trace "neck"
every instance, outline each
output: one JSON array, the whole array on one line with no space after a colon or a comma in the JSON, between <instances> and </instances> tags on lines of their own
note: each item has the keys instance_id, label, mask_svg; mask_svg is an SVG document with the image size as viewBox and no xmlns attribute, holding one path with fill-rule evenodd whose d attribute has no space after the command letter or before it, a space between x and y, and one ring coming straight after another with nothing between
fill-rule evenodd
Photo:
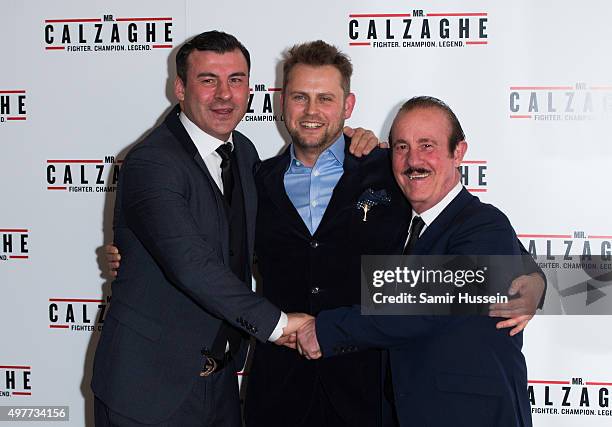
<instances>
[{"instance_id":1,"label":"neck","mask_svg":"<svg viewBox=\"0 0 612 427\"><path fill-rule=\"evenodd\" d=\"M293 142L293 146L295 157L303 164L308 167L314 167L319 156L327 149L337 141L341 134L338 134L322 145L314 147L306 147L299 143Z\"/></svg>"}]
</instances>

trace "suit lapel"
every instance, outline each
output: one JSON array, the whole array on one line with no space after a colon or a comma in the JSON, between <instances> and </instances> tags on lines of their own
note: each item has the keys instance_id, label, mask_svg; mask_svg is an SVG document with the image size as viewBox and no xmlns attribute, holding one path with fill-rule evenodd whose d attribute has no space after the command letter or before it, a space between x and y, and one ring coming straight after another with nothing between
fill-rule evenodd
<instances>
[{"instance_id":1,"label":"suit lapel","mask_svg":"<svg viewBox=\"0 0 612 427\"><path fill-rule=\"evenodd\" d=\"M180 121L179 116L181 110L178 104L168 115L165 120L166 126L187 152L194 160L205 176L215 198L217 213L219 220L220 228L222 232L221 235L228 235L229 229L225 207L221 194L198 150L196 146ZM229 263L229 241L225 238L220 239L225 265Z\"/></svg>"},{"instance_id":2,"label":"suit lapel","mask_svg":"<svg viewBox=\"0 0 612 427\"><path fill-rule=\"evenodd\" d=\"M268 174L264 180L264 187L268 195L277 208L277 211L288 220L293 229L297 231L302 235L306 236L310 236L310 232L288 196L285 189L284 182L284 176L286 171L289 166L290 158L289 148L287 148L277 161L272 171Z\"/></svg>"},{"instance_id":3,"label":"suit lapel","mask_svg":"<svg viewBox=\"0 0 612 427\"><path fill-rule=\"evenodd\" d=\"M256 187L255 187L253 166L247 157L247 153L244 150L243 136L237 132L233 132L233 138L235 154L237 161L237 165L243 192L243 196L245 213L245 219L247 235L247 246L249 249L247 256L247 261L252 260L252 250L255 236L254 235L257 206Z\"/></svg>"},{"instance_id":4,"label":"suit lapel","mask_svg":"<svg viewBox=\"0 0 612 427\"><path fill-rule=\"evenodd\" d=\"M474 199L474 196L469 193L464 187L460 192L451 202L426 229L416 243L414 247L414 253L421 254L428 253L431 248L444 233L448 232L448 228L457 216L465 207L469 203Z\"/></svg>"}]
</instances>

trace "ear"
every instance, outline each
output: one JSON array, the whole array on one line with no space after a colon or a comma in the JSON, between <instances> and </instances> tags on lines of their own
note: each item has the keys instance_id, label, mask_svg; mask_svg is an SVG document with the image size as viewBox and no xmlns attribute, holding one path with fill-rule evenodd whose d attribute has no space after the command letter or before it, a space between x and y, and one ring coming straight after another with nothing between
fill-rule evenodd
<instances>
[{"instance_id":1,"label":"ear","mask_svg":"<svg viewBox=\"0 0 612 427\"><path fill-rule=\"evenodd\" d=\"M454 164L455 168L460 166L462 162L468 147L467 142L464 140L460 141L459 141L454 151Z\"/></svg>"},{"instance_id":2,"label":"ear","mask_svg":"<svg viewBox=\"0 0 612 427\"><path fill-rule=\"evenodd\" d=\"M174 89L175 95L179 102L183 102L185 97L185 89L184 84L182 80L178 75L175 79L174 85Z\"/></svg>"},{"instance_id":3,"label":"ear","mask_svg":"<svg viewBox=\"0 0 612 427\"><path fill-rule=\"evenodd\" d=\"M351 116L355 105L356 99L354 93L349 93L346 97L344 101L344 107L345 111L344 115L344 119L349 119Z\"/></svg>"}]
</instances>

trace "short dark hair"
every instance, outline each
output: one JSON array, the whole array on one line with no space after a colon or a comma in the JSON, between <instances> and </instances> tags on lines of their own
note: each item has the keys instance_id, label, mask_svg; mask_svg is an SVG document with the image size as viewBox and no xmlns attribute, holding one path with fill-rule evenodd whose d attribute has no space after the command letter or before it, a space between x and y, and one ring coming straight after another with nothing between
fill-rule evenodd
<instances>
[{"instance_id":1,"label":"short dark hair","mask_svg":"<svg viewBox=\"0 0 612 427\"><path fill-rule=\"evenodd\" d=\"M182 81L186 83L187 73L187 60L190 53L195 50L202 51L212 51L221 54L231 52L237 49L241 51L246 60L249 73L251 67L250 54L243 44L234 36L220 31L215 30L206 32L195 36L183 44L177 53L176 58L176 68L177 74Z\"/></svg>"},{"instance_id":2,"label":"short dark hair","mask_svg":"<svg viewBox=\"0 0 612 427\"><path fill-rule=\"evenodd\" d=\"M353 69L351 62L348 56L340 51L336 47L320 40L295 45L283 54L283 87L287 87L288 77L290 72L295 65L302 64L312 66L321 66L330 65L336 68L341 74L341 83L345 96L349 94L350 90L350 80L352 75Z\"/></svg>"},{"instance_id":3,"label":"short dark hair","mask_svg":"<svg viewBox=\"0 0 612 427\"><path fill-rule=\"evenodd\" d=\"M451 126L451 134L449 138L449 150L452 155L459 142L465 140L465 135L460 123L454 112L452 110L445 102L437 98L429 96L418 96L410 99L403 104L397 113L396 118L402 113L404 113L421 108L437 108L445 113ZM393 125L389 134L389 143L392 143L392 135Z\"/></svg>"}]
</instances>

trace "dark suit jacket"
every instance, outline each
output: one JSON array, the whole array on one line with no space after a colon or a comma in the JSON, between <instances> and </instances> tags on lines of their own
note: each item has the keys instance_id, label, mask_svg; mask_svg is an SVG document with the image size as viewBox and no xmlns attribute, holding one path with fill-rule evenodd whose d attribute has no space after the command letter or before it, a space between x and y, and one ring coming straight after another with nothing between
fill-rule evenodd
<instances>
[{"instance_id":1,"label":"dark suit jacket","mask_svg":"<svg viewBox=\"0 0 612 427\"><path fill-rule=\"evenodd\" d=\"M320 225L312 236L287 195L284 186L284 176L290 161L289 150L277 157L264 161L256 177L259 200L255 248L263 284L263 295L286 312L304 312L316 315L320 310L360 303L360 257L362 253L385 254L393 251L406 234L410 211L408 205L396 184L391 172L387 150L376 150L360 160L346 152L343 175L337 184ZM353 354L347 358L312 361L305 360L296 351L259 342L255 349L253 362L248 379L245 416L248 427L296 426L308 411L312 402L323 388L339 415L345 420L347 425L375 427L381 423L381 352L376 350ZM362 221L363 213L356 205L360 195L369 188L376 190L384 189L391 198L390 206L374 206L368 213L367 222ZM397 236L396 241L380 236Z\"/></svg>"},{"instance_id":2,"label":"dark suit jacket","mask_svg":"<svg viewBox=\"0 0 612 427\"><path fill-rule=\"evenodd\" d=\"M320 313L316 322L317 336L325 357L372 347L389 348L397 414L402 426L449 426L490 427L531 426L530 407L527 392L527 374L525 361L522 352L522 333L510 338L507 330L495 330L497 319L480 316L361 316L359 307L349 307ZM516 236L507 218L493 206L482 203L464 189L459 194L424 232L414 248L414 254L519 255L520 250Z\"/></svg>"},{"instance_id":3,"label":"dark suit jacket","mask_svg":"<svg viewBox=\"0 0 612 427\"><path fill-rule=\"evenodd\" d=\"M185 399L204 364L203 354L209 353L223 318L235 327L263 341L267 339L278 322L280 311L268 301L252 292L250 286L237 279L229 268L229 238L228 223L222 197L196 148L179 120L177 107L167 117L165 121L129 152L121 170L116 199L114 223L115 242L122 255L121 268L112 288L112 301L96 353L92 386L95 395L114 411L143 423L161 422L172 414ZM233 132L233 139L244 196L248 248L247 269L249 273L253 249L256 203L253 170L259 159L252 143L238 132Z\"/></svg>"}]
</instances>

